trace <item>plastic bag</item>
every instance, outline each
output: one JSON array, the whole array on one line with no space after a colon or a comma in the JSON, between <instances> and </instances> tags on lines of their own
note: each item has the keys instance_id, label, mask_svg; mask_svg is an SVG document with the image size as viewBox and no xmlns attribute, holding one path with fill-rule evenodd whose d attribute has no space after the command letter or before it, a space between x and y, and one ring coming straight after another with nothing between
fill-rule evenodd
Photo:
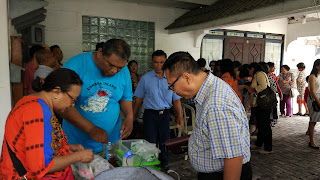
<instances>
[{"instance_id":1,"label":"plastic bag","mask_svg":"<svg viewBox=\"0 0 320 180\"><path fill-rule=\"evenodd\" d=\"M78 162L73 164L72 167L74 173L73 173L76 179L87 180L93 180L95 176L104 171L110 169L114 167L105 159L98 155L94 155L94 160L90 163L84 163Z\"/></svg>"},{"instance_id":2,"label":"plastic bag","mask_svg":"<svg viewBox=\"0 0 320 180\"><path fill-rule=\"evenodd\" d=\"M133 154L137 154L137 155L141 156L144 161L150 162L154 161L158 159L158 156L161 151L156 147L156 144L150 143L146 141L139 141L135 142L132 142L131 145L131 150Z\"/></svg>"}]
</instances>

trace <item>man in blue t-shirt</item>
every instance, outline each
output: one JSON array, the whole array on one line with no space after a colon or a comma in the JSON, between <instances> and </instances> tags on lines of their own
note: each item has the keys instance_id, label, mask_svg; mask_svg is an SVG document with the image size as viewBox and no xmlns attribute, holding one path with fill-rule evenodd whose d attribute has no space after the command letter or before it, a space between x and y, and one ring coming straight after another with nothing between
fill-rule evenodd
<instances>
[{"instance_id":1,"label":"man in blue t-shirt","mask_svg":"<svg viewBox=\"0 0 320 180\"><path fill-rule=\"evenodd\" d=\"M174 93L170 88L168 82L167 84L166 76L162 68L163 65L166 60L166 53L161 50L156 50L152 55L152 62L154 70L149 72L143 76L142 76L136 89L134 95L136 97L136 101L134 105L134 117L139 108L142 103L145 109L143 117L144 127L144 135L146 140L152 143L156 143L157 138L159 142L159 147L161 151L159 158L164 169L168 169L168 156L164 145L165 141L169 139L170 129L169 123L171 118L169 109L173 106L176 111L177 119L177 124L179 124L182 130L183 124L181 110L180 96Z\"/></svg>"},{"instance_id":2,"label":"man in blue t-shirt","mask_svg":"<svg viewBox=\"0 0 320 180\"><path fill-rule=\"evenodd\" d=\"M83 82L81 92L74 107L70 107L67 111L62 114L65 120L63 124L63 129L67 137L70 144L82 144L85 149L92 149L94 153L98 153L102 151L102 143L115 142L130 135L132 128L133 119L132 104L132 88L129 70L126 66L127 61L130 55L130 47L125 41L118 39L112 39L108 41L96 52L85 53L77 55L71 58L65 63L64 67L75 71L80 77ZM119 116L120 112L120 107L126 118L122 121Z\"/></svg>"}]
</instances>

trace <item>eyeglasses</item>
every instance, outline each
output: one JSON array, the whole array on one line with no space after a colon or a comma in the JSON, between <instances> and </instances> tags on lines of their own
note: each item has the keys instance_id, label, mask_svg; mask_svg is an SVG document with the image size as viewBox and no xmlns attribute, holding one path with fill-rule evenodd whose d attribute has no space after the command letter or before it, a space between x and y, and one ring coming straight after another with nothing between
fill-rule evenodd
<instances>
[{"instance_id":1,"label":"eyeglasses","mask_svg":"<svg viewBox=\"0 0 320 180\"><path fill-rule=\"evenodd\" d=\"M77 100L73 98L70 94L66 92L66 94L70 97L74 104L78 101Z\"/></svg>"},{"instance_id":2,"label":"eyeglasses","mask_svg":"<svg viewBox=\"0 0 320 180\"><path fill-rule=\"evenodd\" d=\"M183 74L179 75L177 79L170 85L168 86L168 90L173 90L175 88L173 87L174 85L179 79L182 75Z\"/></svg>"}]
</instances>

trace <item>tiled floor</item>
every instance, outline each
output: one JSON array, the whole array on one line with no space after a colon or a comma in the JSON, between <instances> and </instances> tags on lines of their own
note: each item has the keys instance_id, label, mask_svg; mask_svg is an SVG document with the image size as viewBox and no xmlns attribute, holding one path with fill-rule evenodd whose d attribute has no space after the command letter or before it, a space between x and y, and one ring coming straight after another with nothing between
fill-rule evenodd
<instances>
[{"instance_id":1,"label":"tiled floor","mask_svg":"<svg viewBox=\"0 0 320 180\"><path fill-rule=\"evenodd\" d=\"M320 179L320 151L312 149L308 147L309 138L305 133L308 127L309 117L294 116L290 118L280 118L277 125L272 128L273 132L273 153L266 155L259 154L258 150L252 151L251 161L253 172L253 180L282 179L306 179L304 180ZM184 154L175 155L169 154L169 163L171 169L179 173L182 180L189 180L196 179L197 175L191 166L190 162L184 160ZM316 125L315 142L320 146L320 128ZM252 141L255 141L256 137L252 136Z\"/></svg>"}]
</instances>

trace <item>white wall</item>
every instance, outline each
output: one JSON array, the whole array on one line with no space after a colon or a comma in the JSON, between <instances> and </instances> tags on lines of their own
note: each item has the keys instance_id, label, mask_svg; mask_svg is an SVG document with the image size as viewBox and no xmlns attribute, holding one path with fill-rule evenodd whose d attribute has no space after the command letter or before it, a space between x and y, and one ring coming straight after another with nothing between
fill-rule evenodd
<instances>
[{"instance_id":1,"label":"white wall","mask_svg":"<svg viewBox=\"0 0 320 180\"><path fill-rule=\"evenodd\" d=\"M223 27L224 29L239 30L246 31L261 32L268 33L283 34L287 34L287 28L288 22L286 18L280 18L282 19L278 19L265 21L253 23L250 23L241 25L233 26L229 26Z\"/></svg>"},{"instance_id":2,"label":"white wall","mask_svg":"<svg viewBox=\"0 0 320 180\"><path fill-rule=\"evenodd\" d=\"M46 43L49 45L58 44L61 48L64 54L64 61L68 60L71 57L82 52L82 15L105 17L134 20L147 21L151 21L155 22L155 49L162 49L169 55L176 51L188 51L196 58L200 58L200 48L194 48L193 43L194 36L193 32L189 32L170 35L168 33L164 28L172 22L186 11L173 8L156 7L109 0L95 0L94 2L89 0L73 0L63 1L47 0L50 4L45 8L48 10L46 20L42 24L46 26Z\"/></svg>"},{"instance_id":3,"label":"white wall","mask_svg":"<svg viewBox=\"0 0 320 180\"><path fill-rule=\"evenodd\" d=\"M297 40L298 37L316 36L319 36L320 34L320 25L319 21L310 21L312 22L307 22L304 24L300 23L288 24L287 40L288 44L289 45L292 41Z\"/></svg>"},{"instance_id":4,"label":"white wall","mask_svg":"<svg viewBox=\"0 0 320 180\"><path fill-rule=\"evenodd\" d=\"M11 109L11 97L10 88L9 67L9 47L8 36L9 38L8 31L8 25L7 6L7 2L6 0L2 0L1 2L0 0L0 25L1 23L0 30L0 93L1 97L0 104L0 152L1 154L4 131L5 124L7 116Z\"/></svg>"}]
</instances>

